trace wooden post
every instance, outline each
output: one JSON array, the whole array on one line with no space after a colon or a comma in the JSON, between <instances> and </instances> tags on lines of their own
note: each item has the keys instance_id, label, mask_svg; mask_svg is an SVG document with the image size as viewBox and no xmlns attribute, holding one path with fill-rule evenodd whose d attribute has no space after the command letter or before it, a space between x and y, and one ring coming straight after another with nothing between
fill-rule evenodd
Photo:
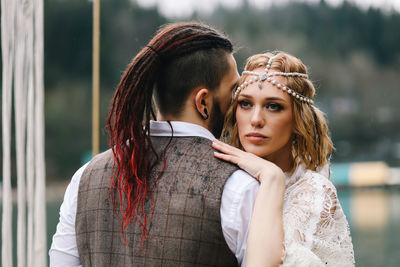
<instances>
[{"instance_id":1,"label":"wooden post","mask_svg":"<svg viewBox=\"0 0 400 267\"><path fill-rule=\"evenodd\" d=\"M93 156L99 153L100 140L99 136L100 132L100 113L99 111L100 107L99 103L100 97L100 60L100 0L93 0L93 49L92 84L93 88L92 103L92 156Z\"/></svg>"}]
</instances>

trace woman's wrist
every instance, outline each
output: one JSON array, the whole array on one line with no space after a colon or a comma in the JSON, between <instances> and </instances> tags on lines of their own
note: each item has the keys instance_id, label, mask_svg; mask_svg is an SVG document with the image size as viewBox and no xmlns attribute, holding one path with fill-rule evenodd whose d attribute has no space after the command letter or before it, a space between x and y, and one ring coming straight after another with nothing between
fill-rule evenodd
<instances>
[{"instance_id":1,"label":"woman's wrist","mask_svg":"<svg viewBox=\"0 0 400 267\"><path fill-rule=\"evenodd\" d=\"M286 179L285 175L282 170L278 167L277 167L273 169L269 168L263 170L260 174L258 178L261 184L275 184L279 186L279 185L284 187L285 185L285 179Z\"/></svg>"}]
</instances>

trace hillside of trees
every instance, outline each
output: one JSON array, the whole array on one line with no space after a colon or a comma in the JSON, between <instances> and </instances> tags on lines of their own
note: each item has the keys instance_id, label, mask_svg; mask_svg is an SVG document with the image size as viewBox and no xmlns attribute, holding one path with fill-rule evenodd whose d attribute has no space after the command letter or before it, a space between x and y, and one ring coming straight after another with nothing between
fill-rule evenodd
<instances>
[{"instance_id":1,"label":"hillside of trees","mask_svg":"<svg viewBox=\"0 0 400 267\"><path fill-rule=\"evenodd\" d=\"M317 86L316 103L327 115L331 132L336 148L332 162L383 160L392 165L400 165L400 107L399 103L400 97L400 15L396 13L385 13L378 9L363 10L347 2L337 7L331 7L322 0L314 5L299 3L259 10L246 3L238 9L230 10L219 7L210 15L195 14L186 20L198 20L215 26L229 35L236 45L237 51L235 55L241 73L246 58L252 54L272 50L286 51L302 59L311 72L311 78ZM45 0L45 56L46 116L46 158L47 176L49 180L67 180L90 154L91 144L92 3L86 0ZM101 146L103 150L107 149L107 134L104 128L110 100L124 70L136 53L145 45L161 24L173 21L160 15L156 8L144 9L129 0L101 0Z\"/></svg>"}]
</instances>

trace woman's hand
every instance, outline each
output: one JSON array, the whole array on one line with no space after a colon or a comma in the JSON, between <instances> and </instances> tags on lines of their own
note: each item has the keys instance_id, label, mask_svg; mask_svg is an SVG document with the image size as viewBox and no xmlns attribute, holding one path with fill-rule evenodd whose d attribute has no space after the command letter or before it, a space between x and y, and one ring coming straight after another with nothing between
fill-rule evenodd
<instances>
[{"instance_id":1,"label":"woman's hand","mask_svg":"<svg viewBox=\"0 0 400 267\"><path fill-rule=\"evenodd\" d=\"M261 182L262 182L266 176L270 180L274 178L280 181L284 182L285 176L282 170L278 166L271 162L263 159L251 153L246 152L218 140L214 140L212 146L212 147L221 152L214 152L215 157L235 164L247 172Z\"/></svg>"}]
</instances>

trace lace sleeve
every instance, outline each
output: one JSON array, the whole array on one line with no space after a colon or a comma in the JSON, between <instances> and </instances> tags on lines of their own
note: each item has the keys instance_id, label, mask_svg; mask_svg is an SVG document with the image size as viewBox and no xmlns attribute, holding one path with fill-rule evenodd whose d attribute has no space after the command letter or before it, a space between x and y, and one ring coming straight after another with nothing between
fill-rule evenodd
<instances>
[{"instance_id":1,"label":"lace sleeve","mask_svg":"<svg viewBox=\"0 0 400 267\"><path fill-rule=\"evenodd\" d=\"M285 238L284 242L285 248L285 253L282 266L354 266L354 254L348 224L337 197L336 189L328 179L316 173L309 171L300 179L286 189L283 215Z\"/></svg>"}]
</instances>

